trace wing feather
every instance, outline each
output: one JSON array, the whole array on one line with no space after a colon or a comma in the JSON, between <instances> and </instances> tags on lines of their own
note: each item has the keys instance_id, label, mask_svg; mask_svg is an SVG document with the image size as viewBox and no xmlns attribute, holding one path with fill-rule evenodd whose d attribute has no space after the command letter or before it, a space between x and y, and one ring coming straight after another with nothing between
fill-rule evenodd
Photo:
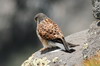
<instances>
[{"instance_id":1,"label":"wing feather","mask_svg":"<svg viewBox=\"0 0 100 66\"><path fill-rule=\"evenodd\" d=\"M52 21L52 20L48 18L49 19L46 19L39 23L41 24L38 24L38 30L39 34L41 37L42 38L48 40L52 40L57 39L61 38L60 39L64 37L61 30L57 24Z\"/></svg>"}]
</instances>

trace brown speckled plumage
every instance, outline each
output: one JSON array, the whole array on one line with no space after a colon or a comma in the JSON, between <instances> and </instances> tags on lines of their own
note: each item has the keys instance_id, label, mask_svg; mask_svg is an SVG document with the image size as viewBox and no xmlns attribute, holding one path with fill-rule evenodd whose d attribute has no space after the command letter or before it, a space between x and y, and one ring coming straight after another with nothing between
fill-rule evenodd
<instances>
[{"instance_id":1,"label":"brown speckled plumage","mask_svg":"<svg viewBox=\"0 0 100 66\"><path fill-rule=\"evenodd\" d=\"M65 41L64 35L63 34L61 30L57 24L55 23L49 18L44 14L42 13L40 13L36 15L35 18L34 18L37 23L37 34L40 40L45 48L42 49L42 51L46 50L48 48L53 47L57 47L55 43L59 43L63 44L63 45L65 49L65 50L69 52L70 51L69 47L72 46L77 46L72 44L71 44ZM51 44L51 42L52 42L52 43Z\"/></svg>"},{"instance_id":2,"label":"brown speckled plumage","mask_svg":"<svg viewBox=\"0 0 100 66\"><path fill-rule=\"evenodd\" d=\"M44 20L38 25L38 29L37 29L39 33L40 36L44 39L49 40L53 40L59 38L64 38L64 37L61 30L60 29L56 23L55 23L50 19L46 19Z\"/></svg>"}]
</instances>

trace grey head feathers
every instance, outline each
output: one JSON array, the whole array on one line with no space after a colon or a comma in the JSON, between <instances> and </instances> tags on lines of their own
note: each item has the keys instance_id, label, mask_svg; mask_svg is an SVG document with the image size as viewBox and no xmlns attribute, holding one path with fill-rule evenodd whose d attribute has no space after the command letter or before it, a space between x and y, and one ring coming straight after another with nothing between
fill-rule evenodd
<instances>
[{"instance_id":1,"label":"grey head feathers","mask_svg":"<svg viewBox=\"0 0 100 66\"><path fill-rule=\"evenodd\" d=\"M45 14L41 13L38 13L34 18L35 21L39 23L43 20L47 18L48 18Z\"/></svg>"}]
</instances>

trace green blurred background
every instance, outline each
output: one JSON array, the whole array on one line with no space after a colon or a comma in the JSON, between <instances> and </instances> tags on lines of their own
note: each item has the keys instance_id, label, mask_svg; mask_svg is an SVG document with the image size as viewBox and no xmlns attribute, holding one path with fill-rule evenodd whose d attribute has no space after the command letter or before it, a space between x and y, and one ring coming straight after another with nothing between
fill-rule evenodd
<instances>
[{"instance_id":1,"label":"green blurred background","mask_svg":"<svg viewBox=\"0 0 100 66\"><path fill-rule=\"evenodd\" d=\"M0 0L0 66L19 66L30 56L36 51L38 51L42 46L36 34L36 23L34 21L34 17L36 14L41 12L44 13L57 23L61 28L65 36L69 35L73 33L81 31L87 29L91 23L93 19L92 13L92 9L91 0Z\"/></svg>"}]
</instances>

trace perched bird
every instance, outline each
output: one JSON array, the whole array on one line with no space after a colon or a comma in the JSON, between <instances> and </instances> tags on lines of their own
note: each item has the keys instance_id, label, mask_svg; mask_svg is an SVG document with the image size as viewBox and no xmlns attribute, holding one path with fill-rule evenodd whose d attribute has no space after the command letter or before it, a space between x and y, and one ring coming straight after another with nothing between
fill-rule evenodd
<instances>
[{"instance_id":1,"label":"perched bird","mask_svg":"<svg viewBox=\"0 0 100 66\"><path fill-rule=\"evenodd\" d=\"M34 18L35 22L37 22L37 31L36 29L37 33L37 34L44 47L41 51L42 52L48 49L49 48L50 49L51 48L52 49L54 47L59 47L55 44L58 43L63 45L65 49L63 49L69 52L70 52L70 47L73 47L78 46L67 42L66 42L63 34L61 30L57 24L44 14L42 13L38 13Z\"/></svg>"}]
</instances>

